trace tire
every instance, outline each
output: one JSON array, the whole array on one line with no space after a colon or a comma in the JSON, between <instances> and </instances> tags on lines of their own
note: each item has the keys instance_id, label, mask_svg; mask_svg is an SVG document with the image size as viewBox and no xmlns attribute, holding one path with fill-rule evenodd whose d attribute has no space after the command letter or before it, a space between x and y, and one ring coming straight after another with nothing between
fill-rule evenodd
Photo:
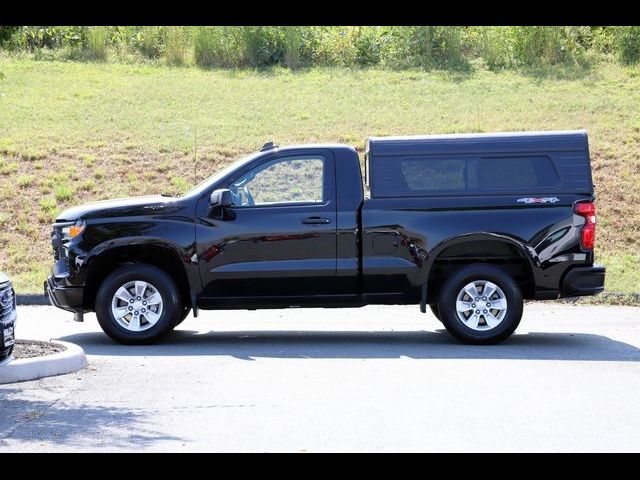
<instances>
[{"instance_id":1,"label":"tire","mask_svg":"<svg viewBox=\"0 0 640 480\"><path fill-rule=\"evenodd\" d=\"M174 328L181 324L188 316L192 308L188 307L183 307L182 311L179 317L178 316L178 321L175 323Z\"/></svg>"},{"instance_id":2,"label":"tire","mask_svg":"<svg viewBox=\"0 0 640 480\"><path fill-rule=\"evenodd\" d=\"M440 315L437 304L429 304L429 306L433 314L436 318L438 321L442 321Z\"/></svg>"},{"instance_id":3,"label":"tire","mask_svg":"<svg viewBox=\"0 0 640 480\"><path fill-rule=\"evenodd\" d=\"M443 284L437 305L443 323L448 332L460 341L468 344L481 345L496 344L506 339L515 331L521 320L523 309L522 293L513 278L501 270L491 265L477 264L461 268L450 275ZM485 300L483 295L486 287L491 294ZM471 296L468 292L476 292L470 302ZM458 305L463 312L458 313ZM490 289L497 287L492 293ZM456 304L460 300L460 305Z\"/></svg>"},{"instance_id":4,"label":"tire","mask_svg":"<svg viewBox=\"0 0 640 480\"><path fill-rule=\"evenodd\" d=\"M157 341L168 333L181 321L182 305L181 297L173 279L164 271L150 265L140 263L126 265L117 269L105 278L97 292L95 309L99 324L105 333L119 343L130 345L150 344ZM114 309L118 312L125 312L125 316L115 318ZM142 295L135 295L142 290ZM135 320L132 313L136 313Z\"/></svg>"}]
</instances>

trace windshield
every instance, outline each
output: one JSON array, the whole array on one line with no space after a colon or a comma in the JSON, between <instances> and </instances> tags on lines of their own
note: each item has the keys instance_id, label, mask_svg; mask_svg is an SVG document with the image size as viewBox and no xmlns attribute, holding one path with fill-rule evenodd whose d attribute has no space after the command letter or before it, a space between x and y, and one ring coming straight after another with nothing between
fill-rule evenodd
<instances>
[{"instance_id":1,"label":"windshield","mask_svg":"<svg viewBox=\"0 0 640 480\"><path fill-rule=\"evenodd\" d=\"M203 195L210 187L210 186L220 181L235 170L252 161L262 154L258 152L238 160L232 163L217 173L207 178L195 187L184 194L183 197Z\"/></svg>"}]
</instances>

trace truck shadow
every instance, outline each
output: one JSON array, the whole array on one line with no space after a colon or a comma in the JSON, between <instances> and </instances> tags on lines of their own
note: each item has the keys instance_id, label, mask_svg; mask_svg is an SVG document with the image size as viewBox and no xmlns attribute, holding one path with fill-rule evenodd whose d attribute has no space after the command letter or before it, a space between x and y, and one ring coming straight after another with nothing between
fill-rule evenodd
<instances>
[{"instance_id":1,"label":"truck shadow","mask_svg":"<svg viewBox=\"0 0 640 480\"><path fill-rule=\"evenodd\" d=\"M524 334L516 334L502 344L491 346L472 346L460 344L443 330L435 331L404 331L400 332L378 331L250 331L200 332L188 330L176 330L161 343L147 346L123 346L114 342L101 332L81 333L58 338L81 345L88 355L141 356L231 356L239 359L252 360L263 358L319 359L335 358L356 359L395 358L405 357L419 359L509 359L532 360L603 361L621 361L640 362L640 349L633 345L612 339L603 335L565 332L532 332Z\"/></svg>"}]
</instances>

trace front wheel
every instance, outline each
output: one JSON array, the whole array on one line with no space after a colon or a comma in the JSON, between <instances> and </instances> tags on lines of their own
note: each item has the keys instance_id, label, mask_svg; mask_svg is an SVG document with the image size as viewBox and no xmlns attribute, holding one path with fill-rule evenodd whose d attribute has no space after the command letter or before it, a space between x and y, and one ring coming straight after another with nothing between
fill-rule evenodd
<instances>
[{"instance_id":1,"label":"front wheel","mask_svg":"<svg viewBox=\"0 0 640 480\"><path fill-rule=\"evenodd\" d=\"M183 307L182 311L181 312L175 325L174 326L176 327L182 323L188 316L191 311L191 307Z\"/></svg>"},{"instance_id":2,"label":"front wheel","mask_svg":"<svg viewBox=\"0 0 640 480\"><path fill-rule=\"evenodd\" d=\"M440 315L437 304L430 304L429 306L431 310L433 315L435 316L438 321L442 321Z\"/></svg>"},{"instance_id":3,"label":"front wheel","mask_svg":"<svg viewBox=\"0 0 640 480\"><path fill-rule=\"evenodd\" d=\"M182 310L181 298L175 283L167 273L153 266L145 264L130 264L119 268L106 277L101 285L96 298L95 310L100 325L104 332L116 341L125 344L147 344L152 343L169 333L181 318Z\"/></svg>"},{"instance_id":4,"label":"front wheel","mask_svg":"<svg viewBox=\"0 0 640 480\"><path fill-rule=\"evenodd\" d=\"M437 305L441 320L448 332L464 343L482 345L499 343L510 336L520 323L523 309L523 301L521 291L513 278L501 270L491 265L478 264L464 267L456 271L444 282Z\"/></svg>"}]
</instances>

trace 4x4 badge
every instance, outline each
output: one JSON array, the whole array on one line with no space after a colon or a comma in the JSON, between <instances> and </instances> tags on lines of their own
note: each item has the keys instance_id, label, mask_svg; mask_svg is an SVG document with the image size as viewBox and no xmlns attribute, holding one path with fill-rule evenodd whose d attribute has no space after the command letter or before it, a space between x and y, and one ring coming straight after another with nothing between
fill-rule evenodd
<instances>
[{"instance_id":1,"label":"4x4 badge","mask_svg":"<svg viewBox=\"0 0 640 480\"><path fill-rule=\"evenodd\" d=\"M555 203L559 201L560 200L556 197L544 197L540 198L532 197L524 197L526 198L521 198L516 201L519 203L531 204L534 203Z\"/></svg>"}]
</instances>

